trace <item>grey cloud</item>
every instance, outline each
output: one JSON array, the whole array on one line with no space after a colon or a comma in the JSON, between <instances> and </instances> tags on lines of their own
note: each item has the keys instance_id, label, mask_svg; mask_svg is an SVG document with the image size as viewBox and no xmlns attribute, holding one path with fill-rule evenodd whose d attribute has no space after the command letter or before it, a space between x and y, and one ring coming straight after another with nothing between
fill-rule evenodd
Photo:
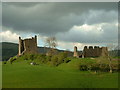
<instances>
[{"instance_id":1,"label":"grey cloud","mask_svg":"<svg viewBox=\"0 0 120 90\"><path fill-rule=\"evenodd\" d=\"M35 2L29 3L31 2L6 2L8 3L4 2L2 3L5 5L6 5L18 7L32 7L38 4L40 3Z\"/></svg>"},{"instance_id":2,"label":"grey cloud","mask_svg":"<svg viewBox=\"0 0 120 90\"><path fill-rule=\"evenodd\" d=\"M109 11L102 10L96 11L98 10L94 11L90 10L92 11L89 11L89 13L86 17L86 19L85 23L90 24L88 25L93 24L103 23L107 23L110 22L108 23L114 22L118 22L118 12L113 10ZM86 14L85 13L85 15L86 15Z\"/></svg>"},{"instance_id":3,"label":"grey cloud","mask_svg":"<svg viewBox=\"0 0 120 90\"><path fill-rule=\"evenodd\" d=\"M86 19L88 13L86 13L87 12L90 10L104 10L106 11L115 10L116 12L117 8L117 3L81 3L82 2L78 3L79 2L75 3L31 3L25 2L27 3L22 3L18 2L20 3L3 3L3 25L4 27L13 28L14 31L28 31L36 33L47 34L47 35L51 34L55 34L58 32L63 32L67 31L74 25L81 25L88 22L85 22L87 18ZM93 21L92 20L92 19L87 23L93 22L92 23L97 23ZM85 12L86 14L86 16L84 16L84 14ZM108 20L109 22L109 17Z\"/></svg>"},{"instance_id":4,"label":"grey cloud","mask_svg":"<svg viewBox=\"0 0 120 90\"><path fill-rule=\"evenodd\" d=\"M31 32L47 36L50 35L58 35L57 38L64 41L73 42L79 42L86 43L91 42L89 43L103 42L107 42L111 41L116 40L117 36L116 37L116 32L114 32L115 26L104 26L104 32L101 37L100 35L99 37L93 33L94 34L84 34L76 32L70 32L69 34L69 30L75 25L79 25L80 26L84 24L88 24L90 25L95 24L106 23L110 23L117 22L117 13L118 3L112 3L108 2L96 3L88 2L84 3L80 2L74 3L67 2L61 3L30 3L26 2L22 3L18 2L20 3L3 3L2 12L2 17L3 29L6 28L14 31L15 32ZM58 34L61 33L61 35Z\"/></svg>"},{"instance_id":5,"label":"grey cloud","mask_svg":"<svg viewBox=\"0 0 120 90\"><path fill-rule=\"evenodd\" d=\"M0 1L0 28L2 25L2 3Z\"/></svg>"},{"instance_id":6,"label":"grey cloud","mask_svg":"<svg viewBox=\"0 0 120 90\"><path fill-rule=\"evenodd\" d=\"M87 32L83 30L85 29L76 30L72 29L68 32L64 33L58 33L56 36L59 40L68 42L72 42L87 43L117 43L118 37L118 28L119 27L115 26L115 24L106 24L101 26L101 31L93 30L93 32L91 31Z\"/></svg>"}]
</instances>

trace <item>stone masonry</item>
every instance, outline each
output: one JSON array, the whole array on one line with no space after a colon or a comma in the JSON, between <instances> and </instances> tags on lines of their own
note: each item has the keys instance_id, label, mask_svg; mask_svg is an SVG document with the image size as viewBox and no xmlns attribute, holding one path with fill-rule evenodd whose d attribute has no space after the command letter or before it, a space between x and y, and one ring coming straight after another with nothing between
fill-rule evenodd
<instances>
[{"instance_id":1,"label":"stone masonry","mask_svg":"<svg viewBox=\"0 0 120 90\"><path fill-rule=\"evenodd\" d=\"M74 48L74 57L79 57L76 45Z\"/></svg>"},{"instance_id":2,"label":"stone masonry","mask_svg":"<svg viewBox=\"0 0 120 90\"><path fill-rule=\"evenodd\" d=\"M19 50L18 54L19 56L27 53L31 53L34 54L38 52L37 49L37 36L34 37L26 39L23 40L23 38L22 40L20 36L19 38Z\"/></svg>"},{"instance_id":3,"label":"stone masonry","mask_svg":"<svg viewBox=\"0 0 120 90\"><path fill-rule=\"evenodd\" d=\"M85 46L83 52L84 57L93 57L106 56L108 55L108 51L107 47L101 47L101 48L98 46L94 46L94 49L93 46L88 46L90 47Z\"/></svg>"},{"instance_id":4,"label":"stone masonry","mask_svg":"<svg viewBox=\"0 0 120 90\"><path fill-rule=\"evenodd\" d=\"M82 52L82 54L79 54L77 51L77 47L75 45L74 50L74 55L72 56L77 57L83 57L81 58L88 57L95 57L104 56L108 56L108 51L107 47L102 47L96 46L92 47L94 46L88 46L90 47L85 46Z\"/></svg>"}]
</instances>

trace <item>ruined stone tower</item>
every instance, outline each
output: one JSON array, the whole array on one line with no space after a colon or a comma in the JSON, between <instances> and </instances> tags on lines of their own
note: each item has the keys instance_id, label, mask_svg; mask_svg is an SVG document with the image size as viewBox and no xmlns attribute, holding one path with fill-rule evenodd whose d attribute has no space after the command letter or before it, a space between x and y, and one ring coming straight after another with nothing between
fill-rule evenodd
<instances>
[{"instance_id":1,"label":"ruined stone tower","mask_svg":"<svg viewBox=\"0 0 120 90\"><path fill-rule=\"evenodd\" d=\"M74 55L72 56L76 57L79 57L76 45L74 48Z\"/></svg>"},{"instance_id":2,"label":"ruined stone tower","mask_svg":"<svg viewBox=\"0 0 120 90\"><path fill-rule=\"evenodd\" d=\"M30 53L34 54L38 52L37 49L37 36L35 35L36 36L31 38L25 39L23 41L23 38L22 40L20 36L19 39L19 50L18 54L19 56L27 53Z\"/></svg>"}]
</instances>

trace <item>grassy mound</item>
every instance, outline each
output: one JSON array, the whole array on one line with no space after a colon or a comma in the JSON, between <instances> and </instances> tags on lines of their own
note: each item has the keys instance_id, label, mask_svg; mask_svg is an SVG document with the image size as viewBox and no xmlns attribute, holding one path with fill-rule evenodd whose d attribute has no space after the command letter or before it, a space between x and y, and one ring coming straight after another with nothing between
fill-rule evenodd
<instances>
[{"instance_id":1,"label":"grassy mound","mask_svg":"<svg viewBox=\"0 0 120 90\"><path fill-rule=\"evenodd\" d=\"M78 58L68 57L67 54L62 52L53 56L47 56L43 54L38 54L32 55L34 54L28 54L18 57L16 56L9 59L9 61L5 62L3 62L3 73L2 71L3 78L2 80L3 88L118 88L118 72L110 73L108 73L109 69L109 62L106 57L92 58ZM116 71L118 70L118 61L113 59L111 64L113 70ZM34 64L36 65L31 65L32 62L36 63ZM96 72L97 70L97 74Z\"/></svg>"},{"instance_id":2,"label":"grassy mound","mask_svg":"<svg viewBox=\"0 0 120 90\"><path fill-rule=\"evenodd\" d=\"M98 71L102 72L100 71L105 72L109 72L110 69L109 64L109 60L107 60L107 58L100 57L98 58L69 58L72 60L68 63L63 63L58 66L60 68L69 69L73 70L88 71ZM118 60L112 60L111 67L112 65L112 69L114 72L119 71L118 64Z\"/></svg>"},{"instance_id":3,"label":"grassy mound","mask_svg":"<svg viewBox=\"0 0 120 90\"><path fill-rule=\"evenodd\" d=\"M110 70L110 64L113 72L119 71L119 70L118 66L119 68L118 60L113 60L115 59L114 57L112 61L111 59L111 64L107 57L91 58L79 58L69 57L68 58L67 53L64 52L60 53L59 53L52 56L47 56L43 54L28 54L18 57L17 56L10 58L8 62L12 63L10 64L17 62L26 61L27 64L34 63L35 65L39 65L44 64L50 66L52 66L60 68L75 70L86 71L93 71L97 72L100 71L105 72L109 72ZM4 63L6 63L5 61Z\"/></svg>"}]
</instances>

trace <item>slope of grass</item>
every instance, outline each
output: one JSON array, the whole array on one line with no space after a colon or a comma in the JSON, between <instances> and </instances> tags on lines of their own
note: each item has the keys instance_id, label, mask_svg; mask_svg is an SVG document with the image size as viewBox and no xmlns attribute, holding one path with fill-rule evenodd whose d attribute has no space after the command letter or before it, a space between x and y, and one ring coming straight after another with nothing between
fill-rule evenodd
<instances>
[{"instance_id":1,"label":"slope of grass","mask_svg":"<svg viewBox=\"0 0 120 90\"><path fill-rule=\"evenodd\" d=\"M6 63L8 64L3 65L3 88L117 88L118 86L118 73L114 73L110 74L111 73L106 73L94 74L93 72L74 70L75 65L73 68L67 66L71 66L68 64L74 65L75 61L67 63L65 66L65 64L58 67L51 67L44 65L34 65L36 66L29 65L27 61L22 61L20 62L16 62L12 64Z\"/></svg>"},{"instance_id":2,"label":"slope of grass","mask_svg":"<svg viewBox=\"0 0 120 90\"><path fill-rule=\"evenodd\" d=\"M60 69L69 70L75 71L73 70L77 70L78 72L79 68L80 67L78 67L80 63L84 63L83 62L86 64L96 62L96 60L93 60L89 58L70 58L71 61L68 63L63 63L57 67Z\"/></svg>"},{"instance_id":3,"label":"slope of grass","mask_svg":"<svg viewBox=\"0 0 120 90\"><path fill-rule=\"evenodd\" d=\"M0 88L2 88L2 62L0 60Z\"/></svg>"}]
</instances>

